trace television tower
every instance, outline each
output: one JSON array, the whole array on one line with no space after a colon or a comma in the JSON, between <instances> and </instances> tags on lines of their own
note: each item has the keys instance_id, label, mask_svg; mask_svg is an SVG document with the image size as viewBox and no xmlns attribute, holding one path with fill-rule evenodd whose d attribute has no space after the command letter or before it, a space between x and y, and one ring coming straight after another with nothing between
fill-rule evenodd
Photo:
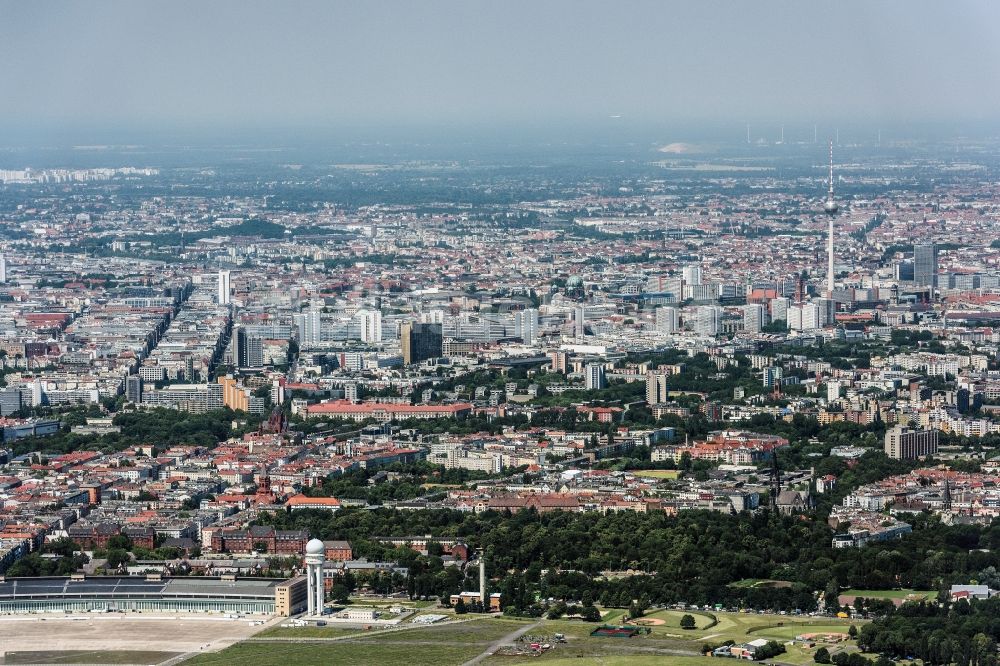
<instances>
[{"instance_id":1,"label":"television tower","mask_svg":"<svg viewBox=\"0 0 1000 666\"><path fill-rule=\"evenodd\" d=\"M829 220L828 233L828 267L827 288L828 296L831 298L834 290L834 218L840 209L834 198L833 163L833 143L831 139L829 146L829 169L828 196L824 206L824 211L828 216Z\"/></svg>"}]
</instances>

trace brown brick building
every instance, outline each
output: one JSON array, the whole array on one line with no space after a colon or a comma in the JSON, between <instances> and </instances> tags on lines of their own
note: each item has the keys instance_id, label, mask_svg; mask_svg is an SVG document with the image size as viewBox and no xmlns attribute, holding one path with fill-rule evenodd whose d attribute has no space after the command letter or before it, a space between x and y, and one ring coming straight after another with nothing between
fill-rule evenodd
<instances>
[{"instance_id":1,"label":"brown brick building","mask_svg":"<svg viewBox=\"0 0 1000 666\"><path fill-rule=\"evenodd\" d=\"M214 552L243 553L251 553L261 547L263 551L269 554L284 555L303 555L309 538L307 532L298 530L276 530L272 527L266 526L252 526L245 529L223 529L212 531L210 543L206 545Z\"/></svg>"}]
</instances>

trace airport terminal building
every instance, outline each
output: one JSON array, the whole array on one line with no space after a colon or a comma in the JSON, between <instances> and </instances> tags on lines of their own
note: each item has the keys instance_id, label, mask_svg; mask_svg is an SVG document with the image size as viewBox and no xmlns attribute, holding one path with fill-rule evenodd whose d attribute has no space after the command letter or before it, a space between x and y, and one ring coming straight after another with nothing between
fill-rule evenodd
<instances>
[{"instance_id":1,"label":"airport terminal building","mask_svg":"<svg viewBox=\"0 0 1000 666\"><path fill-rule=\"evenodd\" d=\"M76 575L71 577L17 578L0 580L0 614L15 614L49 612L107 612L130 611L185 612L214 612L290 616L304 608L307 600L306 579L302 576L288 580L253 578L236 579L233 575L217 578L199 577L161 578L157 576L131 576L85 577Z\"/></svg>"}]
</instances>

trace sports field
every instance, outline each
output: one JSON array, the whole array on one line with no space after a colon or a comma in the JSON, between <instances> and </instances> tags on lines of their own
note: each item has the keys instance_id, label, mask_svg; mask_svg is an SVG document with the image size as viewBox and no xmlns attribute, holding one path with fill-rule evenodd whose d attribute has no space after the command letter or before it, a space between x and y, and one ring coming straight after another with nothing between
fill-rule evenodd
<instances>
[{"instance_id":1,"label":"sports field","mask_svg":"<svg viewBox=\"0 0 1000 666\"><path fill-rule=\"evenodd\" d=\"M678 470L627 470L627 472L636 476L641 477L657 479L677 479L680 473Z\"/></svg>"}]
</instances>

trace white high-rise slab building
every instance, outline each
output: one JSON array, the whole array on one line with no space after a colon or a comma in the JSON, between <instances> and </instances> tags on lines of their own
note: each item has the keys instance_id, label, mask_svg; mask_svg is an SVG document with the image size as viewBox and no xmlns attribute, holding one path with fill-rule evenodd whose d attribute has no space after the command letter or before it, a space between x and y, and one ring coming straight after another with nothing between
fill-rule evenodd
<instances>
[{"instance_id":1,"label":"white high-rise slab building","mask_svg":"<svg viewBox=\"0 0 1000 666\"><path fill-rule=\"evenodd\" d=\"M678 308L670 307L661 307L656 310L656 330L662 333L669 334L677 333L679 327Z\"/></svg>"},{"instance_id":2,"label":"white high-rise slab building","mask_svg":"<svg viewBox=\"0 0 1000 666\"><path fill-rule=\"evenodd\" d=\"M790 300L784 297L780 297L771 300L771 315L772 321L782 320L787 322L788 318L788 312L790 304Z\"/></svg>"},{"instance_id":3,"label":"white high-rise slab building","mask_svg":"<svg viewBox=\"0 0 1000 666\"><path fill-rule=\"evenodd\" d=\"M765 323L765 311L763 305L752 303L743 306L743 315L744 331L750 333L760 333Z\"/></svg>"},{"instance_id":4,"label":"white high-rise slab building","mask_svg":"<svg viewBox=\"0 0 1000 666\"><path fill-rule=\"evenodd\" d=\"M373 343L382 341L382 316L380 311L368 310L359 311L357 316L360 324L360 337L363 342Z\"/></svg>"},{"instance_id":5,"label":"white high-rise slab building","mask_svg":"<svg viewBox=\"0 0 1000 666\"><path fill-rule=\"evenodd\" d=\"M605 387L605 376L604 365L597 363L592 363L585 366L585 388L588 390L597 390Z\"/></svg>"},{"instance_id":6,"label":"white high-rise slab building","mask_svg":"<svg viewBox=\"0 0 1000 666\"><path fill-rule=\"evenodd\" d=\"M840 385L839 381L835 380L830 380L827 384L827 400L831 402L839 400L840 396Z\"/></svg>"},{"instance_id":7,"label":"white high-rise slab building","mask_svg":"<svg viewBox=\"0 0 1000 666\"><path fill-rule=\"evenodd\" d=\"M700 265L691 265L683 267L682 274L683 280L686 286L698 286L702 284L702 271Z\"/></svg>"},{"instance_id":8,"label":"white high-rise slab building","mask_svg":"<svg viewBox=\"0 0 1000 666\"><path fill-rule=\"evenodd\" d=\"M231 274L229 270L220 270L218 276L218 293L217 302L221 305L229 305L231 301Z\"/></svg>"},{"instance_id":9,"label":"white high-rise slab building","mask_svg":"<svg viewBox=\"0 0 1000 666\"><path fill-rule=\"evenodd\" d=\"M809 331L821 328L820 317L820 309L818 305L814 303L804 303L800 305L790 306L788 309L788 317L787 321L789 330Z\"/></svg>"},{"instance_id":10,"label":"white high-rise slab building","mask_svg":"<svg viewBox=\"0 0 1000 666\"><path fill-rule=\"evenodd\" d=\"M445 319L445 315L444 310L436 309L428 311L421 312L419 318L419 323L439 324L443 324Z\"/></svg>"},{"instance_id":11,"label":"white high-rise slab building","mask_svg":"<svg viewBox=\"0 0 1000 666\"><path fill-rule=\"evenodd\" d=\"M299 314L292 315L293 322L298 331L298 336L299 344L304 347L308 347L318 345L321 341L321 312L316 309L312 309Z\"/></svg>"},{"instance_id":12,"label":"white high-rise slab building","mask_svg":"<svg viewBox=\"0 0 1000 666\"><path fill-rule=\"evenodd\" d=\"M538 336L539 318L538 309L530 308L521 311L515 312L515 335L521 338L525 344L533 344Z\"/></svg>"},{"instance_id":13,"label":"white high-rise slab building","mask_svg":"<svg viewBox=\"0 0 1000 666\"><path fill-rule=\"evenodd\" d=\"M717 336L721 326L722 308L715 306L701 306L697 310L694 329L697 334L712 337Z\"/></svg>"}]
</instances>

